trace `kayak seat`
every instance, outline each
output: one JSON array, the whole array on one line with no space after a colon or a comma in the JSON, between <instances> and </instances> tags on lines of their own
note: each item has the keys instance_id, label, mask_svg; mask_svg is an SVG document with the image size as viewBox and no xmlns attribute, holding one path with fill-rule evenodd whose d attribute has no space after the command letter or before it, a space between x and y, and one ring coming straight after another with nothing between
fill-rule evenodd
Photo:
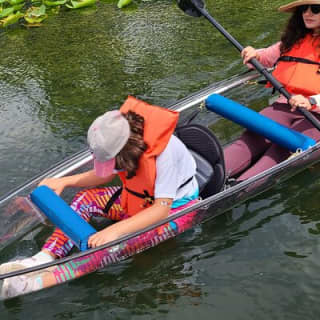
<instances>
[{"instance_id":1,"label":"kayak seat","mask_svg":"<svg viewBox=\"0 0 320 320\"><path fill-rule=\"evenodd\" d=\"M206 186L208 181L212 179L214 174L214 171L211 164L204 158L197 153L190 149L189 150L195 160L197 167L196 178L198 182L200 192L202 192L205 187Z\"/></svg>"},{"instance_id":2,"label":"kayak seat","mask_svg":"<svg viewBox=\"0 0 320 320\"><path fill-rule=\"evenodd\" d=\"M225 167L222 147L221 146L218 140L212 132L208 128L198 124L189 124L177 127L175 131L176 136L183 142L190 151L196 161L197 167L196 177L199 185L200 194L202 198L206 198L221 191L225 183Z\"/></svg>"}]
</instances>

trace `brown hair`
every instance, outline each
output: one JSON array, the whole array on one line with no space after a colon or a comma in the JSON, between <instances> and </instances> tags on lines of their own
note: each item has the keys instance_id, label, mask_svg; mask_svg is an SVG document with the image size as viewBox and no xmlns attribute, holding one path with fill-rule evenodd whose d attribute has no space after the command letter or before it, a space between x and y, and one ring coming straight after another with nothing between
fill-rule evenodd
<instances>
[{"instance_id":1,"label":"brown hair","mask_svg":"<svg viewBox=\"0 0 320 320\"><path fill-rule=\"evenodd\" d=\"M139 165L139 160L143 153L147 150L148 146L145 142L143 138L144 134L144 118L133 111L129 111L122 115L128 120L130 127L130 136L126 144L116 157L116 169L124 169L127 173L127 180L135 176Z\"/></svg>"},{"instance_id":2,"label":"brown hair","mask_svg":"<svg viewBox=\"0 0 320 320\"><path fill-rule=\"evenodd\" d=\"M313 32L311 29L307 29L304 23L302 15L302 11L300 7L297 7L290 18L284 31L281 38L281 44L280 48L281 54L285 53L290 50L293 46L303 39L307 34L311 34ZM315 39L320 39L318 35Z\"/></svg>"}]
</instances>

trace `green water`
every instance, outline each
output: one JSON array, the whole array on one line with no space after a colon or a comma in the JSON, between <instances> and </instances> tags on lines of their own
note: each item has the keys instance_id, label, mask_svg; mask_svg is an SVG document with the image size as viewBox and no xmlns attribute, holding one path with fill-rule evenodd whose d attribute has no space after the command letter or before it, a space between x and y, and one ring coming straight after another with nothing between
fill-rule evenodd
<instances>
[{"instance_id":1,"label":"green water","mask_svg":"<svg viewBox=\"0 0 320 320\"><path fill-rule=\"evenodd\" d=\"M167 105L210 84L245 70L236 50L203 19L195 19L184 15L171 0L148 1L141 1L132 9L121 11L116 9L115 2L100 2L97 7L76 11L63 11L52 17L40 28L26 29L16 26L0 31L0 99L0 195L58 161L85 147L86 131L92 120L107 109L117 109L129 93L155 104ZM196 228L175 240L148 251L129 260L74 282L6 302L0 302L0 319L196 319L318 319L319 310L319 205L317 200L320 189L319 183L315 177L320 168L315 167L236 208L222 217ZM286 18L275 10L281 1L237 1L207 0L207 7L214 17L244 45L262 47L277 41ZM264 89L255 96L241 91L233 93L241 102L251 104L258 110L266 100ZM235 128L222 120L214 128L219 137L224 141L235 134ZM26 240L23 244L26 250L34 245L33 240Z\"/></svg>"}]
</instances>

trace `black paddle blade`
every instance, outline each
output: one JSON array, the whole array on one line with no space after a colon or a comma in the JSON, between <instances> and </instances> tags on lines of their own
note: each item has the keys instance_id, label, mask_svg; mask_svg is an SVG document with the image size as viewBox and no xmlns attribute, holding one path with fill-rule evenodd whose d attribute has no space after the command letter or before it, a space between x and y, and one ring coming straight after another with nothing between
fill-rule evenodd
<instances>
[{"instance_id":1,"label":"black paddle blade","mask_svg":"<svg viewBox=\"0 0 320 320\"><path fill-rule=\"evenodd\" d=\"M177 0L177 5L178 3L179 8L187 14L194 17L199 17L202 15L200 11L197 9L199 8L203 9L204 8L204 4L202 0Z\"/></svg>"}]
</instances>

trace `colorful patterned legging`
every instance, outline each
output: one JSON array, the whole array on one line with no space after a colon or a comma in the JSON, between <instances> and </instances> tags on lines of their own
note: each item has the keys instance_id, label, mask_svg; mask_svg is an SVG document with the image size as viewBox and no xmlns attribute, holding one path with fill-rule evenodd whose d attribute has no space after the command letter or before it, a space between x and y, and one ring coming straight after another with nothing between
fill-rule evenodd
<instances>
[{"instance_id":1,"label":"colorful patterned legging","mask_svg":"<svg viewBox=\"0 0 320 320\"><path fill-rule=\"evenodd\" d=\"M77 278L113 263L120 261L146 249L154 246L161 242L173 237L182 232L190 228L197 223L199 215L197 211L193 211L159 227L143 233L118 245L104 249L80 258L76 258L71 261L56 266L47 271L52 275L55 280L55 284L62 283L69 280ZM92 189L83 191L77 194L70 206L81 215L84 219L88 220L94 215L104 216L113 220L121 220L129 217L122 209L120 205L120 199L117 199L107 214L102 211L110 197L118 190L118 187L106 187L108 188ZM43 248L48 250L60 258L66 256L73 246L73 243L65 236L61 230L57 228L45 244ZM193 204L199 200L192 200L187 204L171 210L170 214L181 210ZM48 272L43 274L48 277Z\"/></svg>"},{"instance_id":2,"label":"colorful patterned legging","mask_svg":"<svg viewBox=\"0 0 320 320\"><path fill-rule=\"evenodd\" d=\"M103 210L111 197L120 187L107 187L103 188L97 188L85 190L78 193L73 200L70 207L88 222L93 216L100 216L108 218L114 221L117 221L125 219L129 217L120 206L120 198L117 198L107 213L106 214ZM65 257L70 251L73 248L74 244L60 229L56 228L44 245L42 249L46 249L59 258ZM169 231L168 229L173 228L173 229L177 228L181 232L181 228L185 228L190 227L193 215L188 214L186 216L176 219L175 223L169 223L156 229L141 235L144 241L149 239L151 240L165 232ZM190 205L196 201L190 201L187 205L175 209L171 209L170 214ZM135 239L138 244L139 242L139 237Z\"/></svg>"}]
</instances>

